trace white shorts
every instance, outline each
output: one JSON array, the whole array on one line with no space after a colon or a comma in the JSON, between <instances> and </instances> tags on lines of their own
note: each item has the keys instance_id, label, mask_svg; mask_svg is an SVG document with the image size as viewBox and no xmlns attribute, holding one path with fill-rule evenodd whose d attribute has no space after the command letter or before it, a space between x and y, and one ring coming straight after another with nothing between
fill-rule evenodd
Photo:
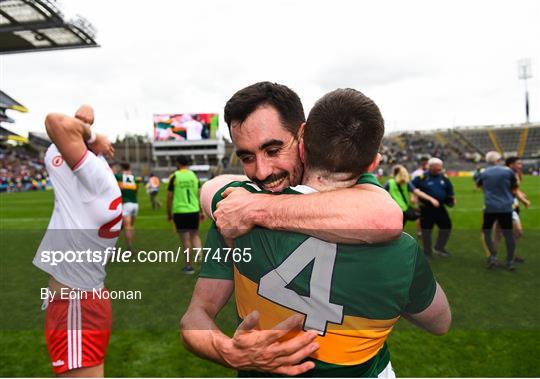
<instances>
[{"instance_id":1,"label":"white shorts","mask_svg":"<svg viewBox=\"0 0 540 379\"><path fill-rule=\"evenodd\" d=\"M396 378L395 372L394 372L392 367L391 362L389 362L385 369L378 375L378 378Z\"/></svg>"},{"instance_id":2,"label":"white shorts","mask_svg":"<svg viewBox=\"0 0 540 379\"><path fill-rule=\"evenodd\" d=\"M137 216L139 207L138 203L133 203L129 202L131 203L124 203L122 206L122 215L125 217L133 217Z\"/></svg>"},{"instance_id":3,"label":"white shorts","mask_svg":"<svg viewBox=\"0 0 540 379\"><path fill-rule=\"evenodd\" d=\"M513 211L512 214L512 221L515 223L520 223L520 218L519 214L515 211Z\"/></svg>"}]
</instances>

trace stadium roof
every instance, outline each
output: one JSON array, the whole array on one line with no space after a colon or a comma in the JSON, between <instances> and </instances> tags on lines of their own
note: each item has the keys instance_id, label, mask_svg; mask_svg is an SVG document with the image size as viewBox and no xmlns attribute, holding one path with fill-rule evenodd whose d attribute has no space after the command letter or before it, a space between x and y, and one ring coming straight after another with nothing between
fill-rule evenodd
<instances>
[{"instance_id":1,"label":"stadium roof","mask_svg":"<svg viewBox=\"0 0 540 379\"><path fill-rule=\"evenodd\" d=\"M27 108L22 105L16 101L4 92L0 90L0 122L7 122L12 123L15 121L9 117L5 114L6 109L16 110L22 112L28 112Z\"/></svg>"},{"instance_id":2,"label":"stadium roof","mask_svg":"<svg viewBox=\"0 0 540 379\"><path fill-rule=\"evenodd\" d=\"M0 0L0 54L79 48L100 46L95 41L96 30L87 20L80 16L68 21L57 6L55 0Z\"/></svg>"}]
</instances>

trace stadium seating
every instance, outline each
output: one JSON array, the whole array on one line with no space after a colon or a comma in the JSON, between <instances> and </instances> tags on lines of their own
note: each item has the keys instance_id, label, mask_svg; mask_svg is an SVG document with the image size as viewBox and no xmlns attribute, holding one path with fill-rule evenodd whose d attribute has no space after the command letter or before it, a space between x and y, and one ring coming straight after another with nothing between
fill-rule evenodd
<instances>
[{"instance_id":1,"label":"stadium seating","mask_svg":"<svg viewBox=\"0 0 540 379\"><path fill-rule=\"evenodd\" d=\"M382 165L388 173L391 166L398 163L405 165L409 169L414 169L420 157L424 155L438 157L445 161L447 170L474 170L477 164L483 161L485 155L488 151L497 150L505 156L517 155L525 159L534 160L540 157L540 124L522 125L483 126L419 132L395 133L384 138L381 152L383 156Z\"/></svg>"},{"instance_id":2,"label":"stadium seating","mask_svg":"<svg viewBox=\"0 0 540 379\"><path fill-rule=\"evenodd\" d=\"M30 151L22 147L16 148L4 146L0 148L0 192L14 192L34 190L43 190L50 186L48 175L42 160L38 158L37 152Z\"/></svg>"},{"instance_id":3,"label":"stadium seating","mask_svg":"<svg viewBox=\"0 0 540 379\"><path fill-rule=\"evenodd\" d=\"M524 146L523 156L526 157L536 158L540 157L540 125L536 125L536 126L528 128L528 134Z\"/></svg>"}]
</instances>

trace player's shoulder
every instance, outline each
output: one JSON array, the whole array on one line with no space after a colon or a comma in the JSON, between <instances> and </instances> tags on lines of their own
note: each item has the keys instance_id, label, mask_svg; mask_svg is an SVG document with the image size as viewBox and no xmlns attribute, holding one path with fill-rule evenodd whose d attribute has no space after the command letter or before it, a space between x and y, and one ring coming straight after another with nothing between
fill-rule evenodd
<instances>
[{"instance_id":1,"label":"player's shoulder","mask_svg":"<svg viewBox=\"0 0 540 379\"><path fill-rule=\"evenodd\" d=\"M376 176L372 173L363 173L359 178L356 183L357 185L362 184L369 184L381 187L381 186Z\"/></svg>"},{"instance_id":2,"label":"player's shoulder","mask_svg":"<svg viewBox=\"0 0 540 379\"><path fill-rule=\"evenodd\" d=\"M382 244L382 246L387 246L388 248L395 249L402 251L415 252L417 248L418 244L415 238L414 238L409 234L405 232L402 232L399 238L393 240Z\"/></svg>"},{"instance_id":3,"label":"player's shoulder","mask_svg":"<svg viewBox=\"0 0 540 379\"><path fill-rule=\"evenodd\" d=\"M229 188L242 188L252 193L263 192L263 190L259 188L256 184L250 181L233 181L228 183L218 190L214 195L212 199L212 210L214 211L217 207L217 203L223 199L222 194Z\"/></svg>"},{"instance_id":4,"label":"player's shoulder","mask_svg":"<svg viewBox=\"0 0 540 379\"><path fill-rule=\"evenodd\" d=\"M230 187L238 187L243 188L249 191L254 193L257 192L265 192L260 187L253 182L248 180L244 181L234 181L229 183L223 187L223 190Z\"/></svg>"}]
</instances>

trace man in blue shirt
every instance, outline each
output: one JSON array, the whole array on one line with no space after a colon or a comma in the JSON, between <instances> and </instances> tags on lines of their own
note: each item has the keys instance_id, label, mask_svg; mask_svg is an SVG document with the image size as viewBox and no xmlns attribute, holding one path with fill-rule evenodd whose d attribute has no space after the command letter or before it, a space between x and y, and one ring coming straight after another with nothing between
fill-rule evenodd
<instances>
[{"instance_id":1,"label":"man in blue shirt","mask_svg":"<svg viewBox=\"0 0 540 379\"><path fill-rule=\"evenodd\" d=\"M431 158L428 162L428 170L421 175L413 179L412 184L423 192L434 198L439 202L440 206L436 207L430 202L420 198L420 207L421 213L420 220L424 252L427 256L431 257L433 253L445 257L449 257L452 255L444 248L450 236L452 225L447 211L444 205L453 206L455 202L454 193L452 184L448 178L443 172L443 162L438 158ZM436 243L432 250L432 245L431 236L434 225L438 225L439 231Z\"/></svg>"},{"instance_id":2,"label":"man in blue shirt","mask_svg":"<svg viewBox=\"0 0 540 379\"><path fill-rule=\"evenodd\" d=\"M477 185L483 189L484 195L484 205L485 203L483 222L483 237L490 256L488 257L487 268L493 268L496 264L496 250L494 246L491 233L494 224L497 220L499 224L506 242L507 252L507 267L510 271L515 269L514 264L515 242L513 232L512 215L514 198L513 192L517 187L517 180L515 174L510 168L500 165L502 156L497 152L491 151L486 154L486 160L488 167L477 177Z\"/></svg>"}]
</instances>

